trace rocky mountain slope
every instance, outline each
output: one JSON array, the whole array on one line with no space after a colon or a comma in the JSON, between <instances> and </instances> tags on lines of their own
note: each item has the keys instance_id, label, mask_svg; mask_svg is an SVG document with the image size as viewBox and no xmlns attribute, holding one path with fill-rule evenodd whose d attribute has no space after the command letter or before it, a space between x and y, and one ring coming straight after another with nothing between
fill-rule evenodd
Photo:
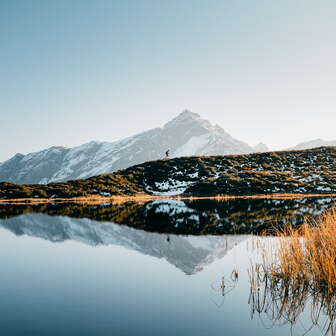
<instances>
[{"instance_id":1,"label":"rocky mountain slope","mask_svg":"<svg viewBox=\"0 0 336 336\"><path fill-rule=\"evenodd\" d=\"M122 140L113 142L91 142L74 148L52 147L42 151L24 155L18 154L0 165L0 181L6 181L16 183L44 183L91 177L95 175L109 173L147 161L161 159L170 148L170 157L175 157L199 155L217 155L250 153L256 151L265 150L265 146L261 144L254 148L232 137L221 127L202 119L198 114L185 110L174 119L167 123L161 128L156 128Z\"/></svg>"},{"instance_id":2,"label":"rocky mountain slope","mask_svg":"<svg viewBox=\"0 0 336 336\"><path fill-rule=\"evenodd\" d=\"M244 155L185 157L147 162L112 174L100 175L87 179L41 185L20 185L9 183L0 183L0 198L35 198L42 197L53 198L98 195L106 196L119 195L134 195L138 194L159 195L209 196L222 195L249 195L279 193L303 193L327 194L336 193L336 147L324 147L315 149L302 151L291 151L260 153Z\"/></svg>"}]
</instances>

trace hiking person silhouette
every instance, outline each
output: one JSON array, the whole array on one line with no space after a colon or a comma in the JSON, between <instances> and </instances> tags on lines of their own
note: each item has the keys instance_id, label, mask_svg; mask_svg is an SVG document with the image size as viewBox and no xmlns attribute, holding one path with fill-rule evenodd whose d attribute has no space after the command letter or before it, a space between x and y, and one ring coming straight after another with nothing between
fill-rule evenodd
<instances>
[{"instance_id":1,"label":"hiking person silhouette","mask_svg":"<svg viewBox=\"0 0 336 336\"><path fill-rule=\"evenodd\" d=\"M165 153L167 159L169 156L169 154L170 150L168 149Z\"/></svg>"}]
</instances>

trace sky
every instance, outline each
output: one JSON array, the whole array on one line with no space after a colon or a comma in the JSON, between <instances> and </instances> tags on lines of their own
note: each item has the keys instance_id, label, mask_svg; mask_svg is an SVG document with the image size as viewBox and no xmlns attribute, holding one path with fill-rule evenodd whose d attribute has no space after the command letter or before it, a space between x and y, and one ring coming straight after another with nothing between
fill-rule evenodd
<instances>
[{"instance_id":1,"label":"sky","mask_svg":"<svg viewBox=\"0 0 336 336\"><path fill-rule=\"evenodd\" d=\"M273 149L285 148L314 138L336 139L335 125L336 119L336 2L332 0L254 0L171 0L167 1L149 0L0 0L0 140L2 144L0 151L0 162L15 154L36 151L55 145L70 147L94 140L113 141L156 127L160 127L183 110L188 109L221 126L233 136L252 145L263 142Z\"/></svg>"}]
</instances>

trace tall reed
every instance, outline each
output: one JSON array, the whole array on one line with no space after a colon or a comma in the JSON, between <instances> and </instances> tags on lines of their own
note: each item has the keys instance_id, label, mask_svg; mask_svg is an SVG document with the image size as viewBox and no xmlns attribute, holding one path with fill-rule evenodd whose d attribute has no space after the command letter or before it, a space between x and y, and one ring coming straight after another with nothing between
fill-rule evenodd
<instances>
[{"instance_id":1,"label":"tall reed","mask_svg":"<svg viewBox=\"0 0 336 336\"><path fill-rule=\"evenodd\" d=\"M276 255L276 260L271 263L268 267L274 277L279 277L293 287L302 286L309 286L315 290L333 292L336 288L336 210L333 209L320 217L317 221L313 222L306 221L298 230L288 226L285 230L278 232L280 239Z\"/></svg>"},{"instance_id":2,"label":"tall reed","mask_svg":"<svg viewBox=\"0 0 336 336\"><path fill-rule=\"evenodd\" d=\"M250 283L251 287L250 302L252 316L256 314L265 314L274 323L289 323L294 326L309 302L312 326L319 326L327 334L336 335L336 208L322 215L319 220L312 222L307 221L299 228L288 227L277 234L279 236L278 245L274 246L263 245L263 260L261 264L253 265L250 272Z\"/></svg>"}]
</instances>

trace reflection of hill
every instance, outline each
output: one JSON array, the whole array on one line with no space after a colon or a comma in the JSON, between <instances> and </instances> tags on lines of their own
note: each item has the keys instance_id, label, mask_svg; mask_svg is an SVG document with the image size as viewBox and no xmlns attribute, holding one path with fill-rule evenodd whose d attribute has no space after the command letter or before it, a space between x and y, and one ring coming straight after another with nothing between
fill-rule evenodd
<instances>
[{"instance_id":1,"label":"reflection of hill","mask_svg":"<svg viewBox=\"0 0 336 336\"><path fill-rule=\"evenodd\" d=\"M304 199L288 199L284 200L266 199L238 199L221 202L210 200L187 201L163 200L144 203L137 203L131 202L120 204L84 205L80 204L55 204L12 206L0 206L0 218L7 218L26 213L42 213L51 215L66 216L74 218L88 218L97 221L109 221L152 232L199 235L204 234L260 233L275 226L280 226L286 223L297 225L301 224L305 216L317 216L334 204L335 200L331 198L308 198Z\"/></svg>"},{"instance_id":2,"label":"reflection of hill","mask_svg":"<svg viewBox=\"0 0 336 336\"><path fill-rule=\"evenodd\" d=\"M246 239L246 236L201 236L203 237L189 236L166 235L155 233L150 233L125 226L121 226L110 222L99 222L81 218L75 218L56 216L49 216L41 214L27 214L4 220L0 220L0 226L18 235L27 235L42 238L54 242L60 242L68 240L78 241L88 245L117 245L159 258L163 258L180 269L185 273L190 275L202 270L204 266L211 263L217 258L221 258L238 243Z\"/></svg>"}]
</instances>

